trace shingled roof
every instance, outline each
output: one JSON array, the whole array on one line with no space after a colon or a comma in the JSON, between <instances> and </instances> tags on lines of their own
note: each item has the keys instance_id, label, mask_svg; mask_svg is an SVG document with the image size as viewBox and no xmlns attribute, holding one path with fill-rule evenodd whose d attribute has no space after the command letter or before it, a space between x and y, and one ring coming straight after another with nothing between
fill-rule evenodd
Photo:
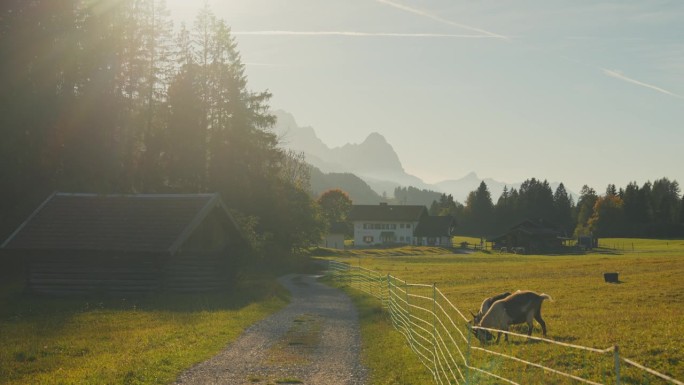
<instances>
[{"instance_id":1,"label":"shingled roof","mask_svg":"<svg viewBox=\"0 0 684 385\"><path fill-rule=\"evenodd\" d=\"M558 237L562 237L563 233L558 227L548 222L540 220L538 221L534 221L527 219L513 226L506 232L497 236L487 238L487 242L495 242L506 238L510 233L519 232L529 235L539 237L550 237L554 238Z\"/></svg>"},{"instance_id":2,"label":"shingled roof","mask_svg":"<svg viewBox=\"0 0 684 385\"><path fill-rule=\"evenodd\" d=\"M237 233L237 226L223 204L218 194L156 194L110 195L53 193L0 247L9 250L76 250L175 253L191 234L214 209L223 210Z\"/></svg>"},{"instance_id":3,"label":"shingled roof","mask_svg":"<svg viewBox=\"0 0 684 385\"><path fill-rule=\"evenodd\" d=\"M413 235L420 237L442 237L451 236L456 223L454 216L427 216L422 218L416 227Z\"/></svg>"},{"instance_id":4,"label":"shingled roof","mask_svg":"<svg viewBox=\"0 0 684 385\"><path fill-rule=\"evenodd\" d=\"M359 221L363 220L374 221L406 221L408 222L419 221L421 217L429 215L425 206L411 205L393 205L381 204L379 205L353 205L348 217L349 221Z\"/></svg>"}]
</instances>

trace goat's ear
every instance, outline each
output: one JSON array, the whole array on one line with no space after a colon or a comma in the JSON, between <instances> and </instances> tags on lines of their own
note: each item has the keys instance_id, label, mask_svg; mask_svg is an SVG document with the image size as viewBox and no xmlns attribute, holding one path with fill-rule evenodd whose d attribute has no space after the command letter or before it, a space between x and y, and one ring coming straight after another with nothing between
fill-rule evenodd
<instances>
[{"instance_id":1,"label":"goat's ear","mask_svg":"<svg viewBox=\"0 0 684 385\"><path fill-rule=\"evenodd\" d=\"M469 311L469 312L473 318L474 320L478 317L471 311Z\"/></svg>"}]
</instances>

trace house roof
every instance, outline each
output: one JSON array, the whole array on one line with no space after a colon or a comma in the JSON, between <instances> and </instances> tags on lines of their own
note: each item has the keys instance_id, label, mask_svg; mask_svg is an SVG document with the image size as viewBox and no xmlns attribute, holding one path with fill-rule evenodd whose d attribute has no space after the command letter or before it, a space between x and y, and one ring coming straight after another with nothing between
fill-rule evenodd
<instances>
[{"instance_id":1,"label":"house roof","mask_svg":"<svg viewBox=\"0 0 684 385\"><path fill-rule=\"evenodd\" d=\"M513 226L505 233L495 237L489 238L488 241L496 241L505 238L509 234L515 232L519 232L538 237L561 237L562 231L552 224L545 221L539 221L525 220Z\"/></svg>"},{"instance_id":2,"label":"house roof","mask_svg":"<svg viewBox=\"0 0 684 385\"><path fill-rule=\"evenodd\" d=\"M420 237L434 237L451 236L453 229L456 225L455 217L451 216L424 216L415 228L414 235Z\"/></svg>"},{"instance_id":3,"label":"house roof","mask_svg":"<svg viewBox=\"0 0 684 385\"><path fill-rule=\"evenodd\" d=\"M348 232L349 231L346 223L342 222L334 222L330 224L329 234L344 234Z\"/></svg>"},{"instance_id":4,"label":"house roof","mask_svg":"<svg viewBox=\"0 0 684 385\"><path fill-rule=\"evenodd\" d=\"M0 247L9 250L76 250L175 253L209 214L218 209L225 213L229 221L239 233L238 228L218 194L156 194L110 195L55 193L39 206L34 212Z\"/></svg>"},{"instance_id":5,"label":"house roof","mask_svg":"<svg viewBox=\"0 0 684 385\"><path fill-rule=\"evenodd\" d=\"M373 221L403 221L410 222L419 221L421 217L428 215L426 207L417 205L393 205L381 204L379 205L353 205L347 219L351 221L360 221L364 220Z\"/></svg>"}]
</instances>

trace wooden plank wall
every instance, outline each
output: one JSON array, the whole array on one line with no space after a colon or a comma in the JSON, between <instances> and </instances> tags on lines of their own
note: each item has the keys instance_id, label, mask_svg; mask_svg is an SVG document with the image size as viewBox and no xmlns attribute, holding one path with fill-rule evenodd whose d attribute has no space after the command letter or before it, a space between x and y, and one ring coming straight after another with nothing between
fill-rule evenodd
<instances>
[{"instance_id":1,"label":"wooden plank wall","mask_svg":"<svg viewBox=\"0 0 684 385\"><path fill-rule=\"evenodd\" d=\"M118 258L52 256L48 257L33 257L29 265L28 287L32 292L40 294L59 295L89 294L94 295L125 295L145 293L159 289L160 285L160 269L156 259L148 256L133 258Z\"/></svg>"},{"instance_id":2,"label":"wooden plank wall","mask_svg":"<svg viewBox=\"0 0 684 385\"><path fill-rule=\"evenodd\" d=\"M155 256L145 255L121 257L105 256L80 256L54 255L33 257L29 263L28 288L32 293L52 295L94 295L121 296L142 294L157 291L164 291L184 293L213 291L229 286L229 263L226 255L215 253L193 253L188 255L166 256Z\"/></svg>"},{"instance_id":3,"label":"wooden plank wall","mask_svg":"<svg viewBox=\"0 0 684 385\"><path fill-rule=\"evenodd\" d=\"M195 253L186 255L179 255L172 257L164 264L163 271L164 280L163 285L164 290L175 292L201 292L217 290L229 286L230 284L228 276L229 269L227 261L227 256L216 253Z\"/></svg>"}]
</instances>

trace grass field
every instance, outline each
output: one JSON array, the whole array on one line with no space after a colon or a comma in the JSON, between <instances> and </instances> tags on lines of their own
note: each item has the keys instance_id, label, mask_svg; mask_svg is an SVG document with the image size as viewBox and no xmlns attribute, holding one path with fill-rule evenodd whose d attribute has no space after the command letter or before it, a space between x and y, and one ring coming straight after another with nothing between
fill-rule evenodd
<instances>
[{"instance_id":1,"label":"grass field","mask_svg":"<svg viewBox=\"0 0 684 385\"><path fill-rule=\"evenodd\" d=\"M200 295L171 295L132 299L113 299L103 300L39 298L21 295L18 285L0 287L0 384L167 384L172 382L182 370L215 354L251 324L282 307L287 303L286 292L271 279L261 278L255 280L246 280L231 292Z\"/></svg>"},{"instance_id":2,"label":"grass field","mask_svg":"<svg viewBox=\"0 0 684 385\"><path fill-rule=\"evenodd\" d=\"M481 252L469 254L429 254L406 256L397 251L393 255L364 257L358 254L337 259L416 283L435 283L459 309L476 311L484 298L500 292L527 289L550 294L555 301L544 303L542 313L547 323L550 339L590 347L605 348L618 344L622 355L680 380L684 380L684 240L603 239L599 245L614 247L618 249L601 248L587 255L560 256L518 255ZM575 354L543 344L532 345L511 342L493 347L509 352L525 351L528 356L556 367L566 368L572 366L569 371L593 374L600 383L606 373L592 373L588 368L599 364L596 358ZM382 366L409 368L404 360L405 350L397 349L398 363L393 365L393 350L385 349L377 351L374 333L387 332L381 327L373 326L378 320L378 315L365 310L371 316L363 321L366 359L375 375L373 383L419 383L412 380L389 380ZM622 376L625 383L661 383L652 377L624 367ZM620 284L608 284L603 281L603 272L619 272ZM611 357L607 357L604 366L612 367ZM554 383L551 379L543 377L542 383ZM418 361L413 360L415 368L423 367ZM535 323L535 335L542 334ZM499 361L488 365L506 365ZM527 331L525 325L519 331Z\"/></svg>"}]
</instances>

